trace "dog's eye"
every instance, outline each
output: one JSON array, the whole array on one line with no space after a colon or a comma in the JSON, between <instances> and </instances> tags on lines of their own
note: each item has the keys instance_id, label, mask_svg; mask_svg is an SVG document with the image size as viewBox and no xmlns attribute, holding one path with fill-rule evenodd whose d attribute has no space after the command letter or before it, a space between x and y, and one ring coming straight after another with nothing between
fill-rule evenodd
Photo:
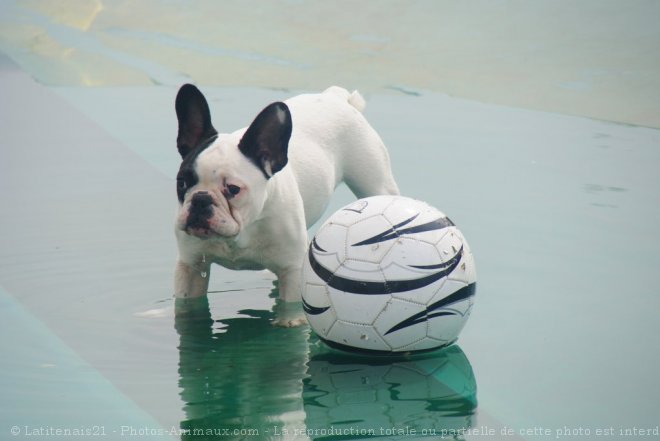
<instances>
[{"instance_id":1,"label":"dog's eye","mask_svg":"<svg viewBox=\"0 0 660 441\"><path fill-rule=\"evenodd\" d=\"M184 179L177 179L177 185L178 189L182 190L186 190L187 189L187 185Z\"/></svg>"},{"instance_id":2,"label":"dog's eye","mask_svg":"<svg viewBox=\"0 0 660 441\"><path fill-rule=\"evenodd\" d=\"M242 189L238 186L231 184L227 186L227 188L228 192L233 196L235 196L239 194L241 190Z\"/></svg>"}]
</instances>

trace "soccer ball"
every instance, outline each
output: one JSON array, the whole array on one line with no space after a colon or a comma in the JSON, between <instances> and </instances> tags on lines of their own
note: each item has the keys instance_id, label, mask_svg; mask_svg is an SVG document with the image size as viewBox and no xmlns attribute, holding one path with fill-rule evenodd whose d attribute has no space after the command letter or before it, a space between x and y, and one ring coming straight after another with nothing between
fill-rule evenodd
<instances>
[{"instance_id":1,"label":"soccer ball","mask_svg":"<svg viewBox=\"0 0 660 441\"><path fill-rule=\"evenodd\" d=\"M303 267L303 307L309 324L322 340L332 347L345 350L383 354L430 350L453 344L470 314L476 289L476 272L473 256L467 243L460 231L443 213L423 202L400 196L375 196L354 202L334 213L319 229L312 240Z\"/></svg>"}]
</instances>

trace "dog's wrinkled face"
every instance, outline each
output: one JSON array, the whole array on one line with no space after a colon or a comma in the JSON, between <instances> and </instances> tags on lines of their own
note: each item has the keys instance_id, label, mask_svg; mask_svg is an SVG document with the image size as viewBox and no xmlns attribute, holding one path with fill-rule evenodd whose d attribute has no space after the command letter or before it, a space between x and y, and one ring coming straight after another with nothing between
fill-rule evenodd
<instances>
[{"instance_id":1,"label":"dog's wrinkled face","mask_svg":"<svg viewBox=\"0 0 660 441\"><path fill-rule=\"evenodd\" d=\"M176 109L179 122L179 132L177 146L183 160L177 177L177 194L180 206L176 222L177 229L200 239L221 238L232 238L238 235L244 227L256 219L263 209L266 197L266 186L269 179L286 165L288 143L291 133L291 116L285 103L274 103L265 108L248 128L228 135L219 135L212 125L208 105L200 91L192 85L185 85L180 89L176 102Z\"/></svg>"},{"instance_id":2,"label":"dog's wrinkled face","mask_svg":"<svg viewBox=\"0 0 660 441\"><path fill-rule=\"evenodd\" d=\"M184 159L177 177L177 195L181 205L176 226L190 235L202 238L236 236L247 221L253 219L263 205L266 181L257 168L236 148L236 144L229 139L217 139L207 147L203 147L197 156ZM235 171L243 169L244 173L239 174Z\"/></svg>"}]
</instances>

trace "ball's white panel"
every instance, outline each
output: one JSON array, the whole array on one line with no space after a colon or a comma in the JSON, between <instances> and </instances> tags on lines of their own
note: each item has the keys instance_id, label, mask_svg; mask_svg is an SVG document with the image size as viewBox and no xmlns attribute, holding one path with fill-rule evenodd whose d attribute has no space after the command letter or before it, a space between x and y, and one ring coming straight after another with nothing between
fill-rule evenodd
<instances>
[{"instance_id":1,"label":"ball's white panel","mask_svg":"<svg viewBox=\"0 0 660 441\"><path fill-rule=\"evenodd\" d=\"M451 279L465 282L467 284L472 283L476 281L476 270L473 256L469 247L458 227L450 227L448 232L436 245L443 261L451 260L461 248L463 254L459 266L447 277Z\"/></svg>"},{"instance_id":2,"label":"ball's white panel","mask_svg":"<svg viewBox=\"0 0 660 441\"><path fill-rule=\"evenodd\" d=\"M415 223L419 223L419 220L423 219L427 221L433 217L429 214L430 208L428 205L420 201L403 197L394 197L392 201L383 212L383 215L394 225L398 225L412 218L415 218Z\"/></svg>"},{"instance_id":3,"label":"ball's white panel","mask_svg":"<svg viewBox=\"0 0 660 441\"><path fill-rule=\"evenodd\" d=\"M434 245L411 238L407 237L400 237L393 242L395 242L390 250L383 259L381 263L381 267L385 273L388 280L405 280L414 279L431 273L435 270L427 267L439 264L443 262L437 249Z\"/></svg>"},{"instance_id":4,"label":"ball's white panel","mask_svg":"<svg viewBox=\"0 0 660 441\"><path fill-rule=\"evenodd\" d=\"M464 315L460 314L456 314L433 318L430 321L428 331L428 336L435 339L449 343L455 340L465 325L471 310L471 303L465 300L464 305L460 305L460 309L467 309Z\"/></svg>"},{"instance_id":5,"label":"ball's white panel","mask_svg":"<svg viewBox=\"0 0 660 441\"><path fill-rule=\"evenodd\" d=\"M451 280L458 281L462 282L466 284L474 283L476 280L476 271L473 257L469 250L466 253L465 249L462 258L458 266L448 277Z\"/></svg>"},{"instance_id":6,"label":"ball's white panel","mask_svg":"<svg viewBox=\"0 0 660 441\"><path fill-rule=\"evenodd\" d=\"M373 239L375 235L392 230L392 226L382 215L376 215L355 223L349 227L348 232L346 253L348 258L378 263L380 262L394 244L394 240L387 240L381 241L377 238L370 243L368 239Z\"/></svg>"},{"instance_id":7,"label":"ball's white panel","mask_svg":"<svg viewBox=\"0 0 660 441\"><path fill-rule=\"evenodd\" d=\"M426 241L430 243L435 243L447 232L443 225L452 223L446 218L445 214L423 202L402 197L398 197L386 210L383 214L396 228L397 232L404 234L408 237Z\"/></svg>"},{"instance_id":8,"label":"ball's white panel","mask_svg":"<svg viewBox=\"0 0 660 441\"><path fill-rule=\"evenodd\" d=\"M464 246L464 250L467 256L468 254L470 259L465 261L469 263L466 269L468 274L466 277L466 281L469 283L475 283L477 280L476 265L473 253L467 241L460 230L456 231L460 234Z\"/></svg>"},{"instance_id":9,"label":"ball's white panel","mask_svg":"<svg viewBox=\"0 0 660 441\"><path fill-rule=\"evenodd\" d=\"M308 303L318 308L326 307L330 307L331 305L328 293L328 289L327 285L323 284L311 283L307 282L304 286L303 295L303 299Z\"/></svg>"},{"instance_id":10,"label":"ball's white panel","mask_svg":"<svg viewBox=\"0 0 660 441\"><path fill-rule=\"evenodd\" d=\"M328 288L326 284L321 285L310 283L305 283L303 290L303 307L307 316L310 325L314 331L323 337L326 336L329 330L336 320L336 314L332 306L328 293Z\"/></svg>"},{"instance_id":11,"label":"ball's white panel","mask_svg":"<svg viewBox=\"0 0 660 441\"><path fill-rule=\"evenodd\" d=\"M383 339L378 334L372 326L368 326L351 323L338 320L333 326L327 336L327 339L340 344L362 349L382 351L391 351L391 347L387 345Z\"/></svg>"},{"instance_id":12,"label":"ball's white panel","mask_svg":"<svg viewBox=\"0 0 660 441\"><path fill-rule=\"evenodd\" d=\"M387 303L390 297L389 295L358 295L337 291L331 288L329 291L330 299L338 319L349 322L361 324L372 324L376 318Z\"/></svg>"},{"instance_id":13,"label":"ball's white panel","mask_svg":"<svg viewBox=\"0 0 660 441\"><path fill-rule=\"evenodd\" d=\"M350 226L359 221L375 215L380 215L392 201L391 196L377 196L358 200L342 208L333 214L329 220L345 226Z\"/></svg>"},{"instance_id":14,"label":"ball's white panel","mask_svg":"<svg viewBox=\"0 0 660 441\"><path fill-rule=\"evenodd\" d=\"M412 289L416 282L422 279L431 277L443 269L436 266L443 263L437 248L428 243L405 237L397 239L391 251L385 256L381 265L388 281L411 281L409 290L393 292L395 298L403 299L419 303L426 304L434 294L445 278L440 278L420 288Z\"/></svg>"},{"instance_id":15,"label":"ball's white panel","mask_svg":"<svg viewBox=\"0 0 660 441\"><path fill-rule=\"evenodd\" d=\"M325 223L319 230L314 238L311 246L315 259L325 268L333 272L340 268L341 264L345 259L346 249L346 242L347 228L335 223Z\"/></svg>"},{"instance_id":16,"label":"ball's white panel","mask_svg":"<svg viewBox=\"0 0 660 441\"><path fill-rule=\"evenodd\" d=\"M381 283L385 281L385 277L378 263L367 262L358 260L346 259L338 270L334 273L339 277L360 281L375 282L379 282Z\"/></svg>"},{"instance_id":17,"label":"ball's white panel","mask_svg":"<svg viewBox=\"0 0 660 441\"><path fill-rule=\"evenodd\" d=\"M447 259L454 255L461 249L463 245L462 236L458 233L457 228L455 226L447 228L447 234L444 235L440 241L436 242L436 246L444 258Z\"/></svg>"},{"instance_id":18,"label":"ball's white panel","mask_svg":"<svg viewBox=\"0 0 660 441\"><path fill-rule=\"evenodd\" d=\"M436 292L428 303L428 306L435 304L440 301L447 298L461 289L466 287L468 285L461 281L451 280L449 279L444 282Z\"/></svg>"},{"instance_id":19,"label":"ball's white panel","mask_svg":"<svg viewBox=\"0 0 660 441\"><path fill-rule=\"evenodd\" d=\"M428 312L431 317L429 321L428 336L439 340L452 341L456 339L463 328L470 314L474 299L473 295L458 301L447 303L447 300L455 296L463 289L469 289L469 286L462 282L451 280L447 280L429 303L428 308L432 311ZM443 306L438 307L439 303Z\"/></svg>"},{"instance_id":20,"label":"ball's white panel","mask_svg":"<svg viewBox=\"0 0 660 441\"><path fill-rule=\"evenodd\" d=\"M374 327L383 338L391 347L396 348L408 345L426 336L426 331L427 325L424 312L426 307L423 305L392 298L391 297L374 323Z\"/></svg>"},{"instance_id":21,"label":"ball's white panel","mask_svg":"<svg viewBox=\"0 0 660 441\"><path fill-rule=\"evenodd\" d=\"M474 261L474 257L471 251L468 248L468 253L466 253L466 260L466 264L464 268L462 264L460 267L465 272L465 276L461 279L469 283L476 283L477 278L476 269L476 265Z\"/></svg>"},{"instance_id":22,"label":"ball's white panel","mask_svg":"<svg viewBox=\"0 0 660 441\"><path fill-rule=\"evenodd\" d=\"M302 282L305 287L305 283L318 284L325 284L325 281L318 277L311 267L307 254L303 262L302 275Z\"/></svg>"}]
</instances>

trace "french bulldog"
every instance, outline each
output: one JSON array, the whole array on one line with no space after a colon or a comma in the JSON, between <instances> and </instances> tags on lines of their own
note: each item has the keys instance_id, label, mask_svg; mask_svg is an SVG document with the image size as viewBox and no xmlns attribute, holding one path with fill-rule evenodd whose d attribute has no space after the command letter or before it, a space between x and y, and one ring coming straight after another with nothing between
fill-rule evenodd
<instances>
[{"instance_id":1,"label":"french bulldog","mask_svg":"<svg viewBox=\"0 0 660 441\"><path fill-rule=\"evenodd\" d=\"M205 296L208 288L210 265L214 263L236 270L270 270L278 277L279 296L284 303L301 301L301 270L308 242L307 229L321 217L337 185L343 181L358 198L384 194L398 194L399 190L391 172L389 156L382 140L362 114L365 103L360 94L334 86L319 94L298 95L284 102L275 102L264 108L249 126L227 134L219 134L213 126L207 100L197 87L186 83L178 92L175 105L178 122L177 147L182 159L177 178L178 210L175 229L179 253L175 271L175 297ZM301 320L285 320L284 325L299 325Z\"/></svg>"}]
</instances>

